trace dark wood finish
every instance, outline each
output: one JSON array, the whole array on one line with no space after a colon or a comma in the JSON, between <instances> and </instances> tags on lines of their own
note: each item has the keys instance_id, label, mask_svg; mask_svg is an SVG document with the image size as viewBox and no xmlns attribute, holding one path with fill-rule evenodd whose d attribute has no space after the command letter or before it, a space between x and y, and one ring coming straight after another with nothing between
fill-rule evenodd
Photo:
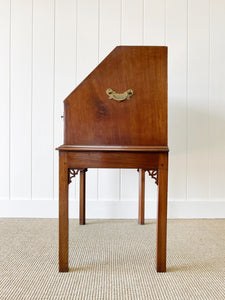
<instances>
[{"instance_id":1,"label":"dark wood finish","mask_svg":"<svg viewBox=\"0 0 225 300\"><path fill-rule=\"evenodd\" d=\"M168 174L168 155L167 153L165 154L161 154L160 156L160 160L158 178L158 186L159 184L158 193L158 206L157 227L157 239L156 260L156 264L157 272L166 272L166 245L167 223L167 196Z\"/></svg>"},{"instance_id":2,"label":"dark wood finish","mask_svg":"<svg viewBox=\"0 0 225 300\"><path fill-rule=\"evenodd\" d=\"M68 163L70 168L117 168L157 168L159 159L159 153L142 153L136 152L138 153L130 152L128 153L118 152L74 152L68 151Z\"/></svg>"},{"instance_id":3,"label":"dark wood finish","mask_svg":"<svg viewBox=\"0 0 225 300\"><path fill-rule=\"evenodd\" d=\"M62 272L67 272L68 270L68 215L68 170L67 157L67 153L59 151L59 156L59 271Z\"/></svg>"},{"instance_id":4,"label":"dark wood finish","mask_svg":"<svg viewBox=\"0 0 225 300\"><path fill-rule=\"evenodd\" d=\"M107 145L158 146L167 145L167 101L165 101L167 97L167 47L131 46L119 46L114 49L97 67L67 98L64 102L64 144L71 145ZM113 100L109 100L105 90L111 88L121 94L128 89L133 89L134 93L130 100L119 102Z\"/></svg>"},{"instance_id":5,"label":"dark wood finish","mask_svg":"<svg viewBox=\"0 0 225 300\"><path fill-rule=\"evenodd\" d=\"M85 206L86 190L86 169L81 169L80 172L80 225L84 225L85 223Z\"/></svg>"},{"instance_id":6,"label":"dark wood finish","mask_svg":"<svg viewBox=\"0 0 225 300\"><path fill-rule=\"evenodd\" d=\"M80 169L80 224L85 224L85 168L132 168L139 169L139 207L138 220L139 224L144 224L144 205L145 171L154 179L159 188L157 224L157 245L156 268L158 272L166 272L166 238L167 204L168 156L167 133L167 47L139 46L121 46L115 48L97 67L64 101L64 144L57 148L59 152L59 253L59 271L68 271L68 184ZM123 93L129 89L133 89L133 94L130 99L120 102L109 98L105 91L110 88L119 93Z\"/></svg>"},{"instance_id":7,"label":"dark wood finish","mask_svg":"<svg viewBox=\"0 0 225 300\"><path fill-rule=\"evenodd\" d=\"M145 170L141 169L139 169L139 206L138 223L141 225L145 224L144 223L145 204Z\"/></svg>"}]
</instances>

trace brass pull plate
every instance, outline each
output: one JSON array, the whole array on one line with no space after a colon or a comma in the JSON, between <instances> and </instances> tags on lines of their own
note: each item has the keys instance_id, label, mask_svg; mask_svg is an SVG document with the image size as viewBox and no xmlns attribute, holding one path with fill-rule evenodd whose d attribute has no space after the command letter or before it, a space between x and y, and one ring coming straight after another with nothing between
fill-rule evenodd
<instances>
[{"instance_id":1,"label":"brass pull plate","mask_svg":"<svg viewBox=\"0 0 225 300\"><path fill-rule=\"evenodd\" d=\"M116 92L110 88L109 87L106 91L106 93L109 97L109 99L113 99L119 101L129 100L130 98L133 94L133 90L131 89L129 89L123 93L120 94Z\"/></svg>"}]
</instances>

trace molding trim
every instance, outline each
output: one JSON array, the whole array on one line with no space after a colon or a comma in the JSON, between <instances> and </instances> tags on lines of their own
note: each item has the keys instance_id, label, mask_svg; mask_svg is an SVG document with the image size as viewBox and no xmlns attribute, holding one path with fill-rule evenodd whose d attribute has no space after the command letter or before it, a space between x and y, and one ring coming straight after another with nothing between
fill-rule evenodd
<instances>
[{"instance_id":1,"label":"molding trim","mask_svg":"<svg viewBox=\"0 0 225 300\"><path fill-rule=\"evenodd\" d=\"M58 201L54 200L0 200L0 217L5 218L58 218ZM225 218L225 201L174 201L170 200L168 204L168 218L176 219L176 218L180 219L205 218ZM120 201L113 201L109 199L104 201L98 200L88 200L86 208L87 218L93 219L97 218L102 219L136 219L138 216L138 201L132 201L128 200ZM145 208L145 218L156 218L157 208L157 201L146 201ZM78 201L69 201L69 214L70 218L78 218L79 205Z\"/></svg>"}]
</instances>

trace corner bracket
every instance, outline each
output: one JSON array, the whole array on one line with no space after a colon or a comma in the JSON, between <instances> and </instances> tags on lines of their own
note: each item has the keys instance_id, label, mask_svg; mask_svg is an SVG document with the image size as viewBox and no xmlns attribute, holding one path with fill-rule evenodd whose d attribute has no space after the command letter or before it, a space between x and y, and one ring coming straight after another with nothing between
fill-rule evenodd
<instances>
[{"instance_id":1,"label":"corner bracket","mask_svg":"<svg viewBox=\"0 0 225 300\"><path fill-rule=\"evenodd\" d=\"M80 172L78 171L82 172L86 172L87 170L86 168L80 169L73 168L69 168L68 171L68 183L70 184L72 182L72 178L73 178Z\"/></svg>"},{"instance_id":2,"label":"corner bracket","mask_svg":"<svg viewBox=\"0 0 225 300\"><path fill-rule=\"evenodd\" d=\"M147 171L150 177L155 180L156 185L158 185L158 169L151 170L147 169L144 170Z\"/></svg>"}]
</instances>

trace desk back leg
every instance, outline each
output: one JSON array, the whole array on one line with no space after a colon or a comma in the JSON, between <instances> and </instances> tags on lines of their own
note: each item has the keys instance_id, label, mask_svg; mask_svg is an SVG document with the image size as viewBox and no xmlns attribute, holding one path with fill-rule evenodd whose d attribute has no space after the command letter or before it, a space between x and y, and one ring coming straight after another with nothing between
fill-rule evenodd
<instances>
[{"instance_id":1,"label":"desk back leg","mask_svg":"<svg viewBox=\"0 0 225 300\"><path fill-rule=\"evenodd\" d=\"M167 197L168 175L168 154L163 152L160 156L160 161L158 173L158 205L157 228L157 233L156 266L157 272L166 272L166 249L167 227Z\"/></svg>"},{"instance_id":2,"label":"desk back leg","mask_svg":"<svg viewBox=\"0 0 225 300\"><path fill-rule=\"evenodd\" d=\"M84 225L85 223L85 206L86 190L86 173L87 169L81 169L80 172L80 225Z\"/></svg>"},{"instance_id":3,"label":"desk back leg","mask_svg":"<svg viewBox=\"0 0 225 300\"><path fill-rule=\"evenodd\" d=\"M141 169L139 169L139 207L138 220L138 224L139 224L143 225L144 223L145 205L145 170Z\"/></svg>"},{"instance_id":4,"label":"desk back leg","mask_svg":"<svg viewBox=\"0 0 225 300\"><path fill-rule=\"evenodd\" d=\"M67 153L62 151L59 151L59 271L62 272L68 272L68 174Z\"/></svg>"}]
</instances>

